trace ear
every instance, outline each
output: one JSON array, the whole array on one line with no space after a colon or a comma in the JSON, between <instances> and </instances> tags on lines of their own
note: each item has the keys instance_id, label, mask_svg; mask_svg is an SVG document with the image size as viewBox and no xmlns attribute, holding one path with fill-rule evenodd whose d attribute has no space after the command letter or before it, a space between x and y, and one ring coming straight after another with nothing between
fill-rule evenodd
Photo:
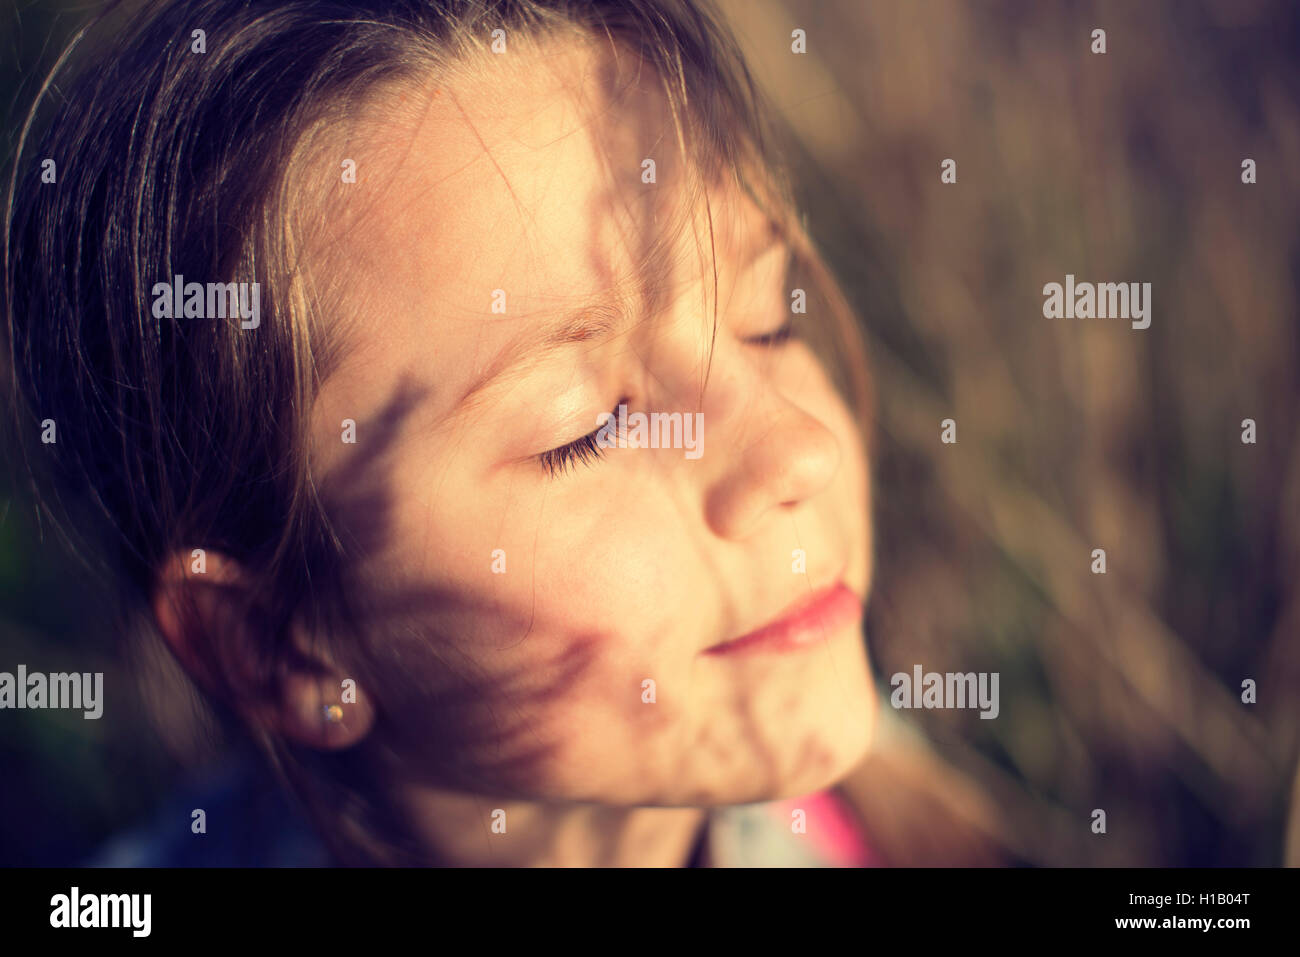
<instances>
[{"instance_id":1,"label":"ear","mask_svg":"<svg viewBox=\"0 0 1300 957\"><path fill-rule=\"evenodd\" d=\"M324 649L315 647L294 623L287 641L274 642L258 609L243 613L251 579L245 569L227 556L212 551L196 552L179 551L168 556L155 575L150 605L159 630L186 671L207 691L231 703L248 723L316 749L329 750L351 747L367 735L374 723L374 709L366 690L352 683L344 701L344 681L349 677ZM272 653L279 659L270 662L281 679L271 684L257 662L266 662Z\"/></svg>"}]
</instances>

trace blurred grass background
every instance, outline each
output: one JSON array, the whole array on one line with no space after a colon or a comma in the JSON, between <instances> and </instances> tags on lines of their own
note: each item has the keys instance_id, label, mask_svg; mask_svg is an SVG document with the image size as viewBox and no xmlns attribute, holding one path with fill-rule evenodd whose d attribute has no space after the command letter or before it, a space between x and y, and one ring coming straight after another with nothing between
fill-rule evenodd
<instances>
[{"instance_id":1,"label":"blurred grass background","mask_svg":"<svg viewBox=\"0 0 1300 957\"><path fill-rule=\"evenodd\" d=\"M810 223L865 321L879 405L876 471L877 574L867 628L879 681L919 663L927 670L1000 672L1001 716L987 722L971 710L900 713L964 783L954 794L1020 860L1044 864L1253 865L1299 864L1300 591L1300 6L1288 0L1117 3L907 0L722 0L759 83L793 133L786 145ZM0 712L0 863L67 864L159 803L180 769L137 701L111 700L113 722L53 711ZM106 690L133 686L107 635L104 597L36 528L28 504L5 472L0 512L0 670L104 670ZM89 6L4 0L0 4L0 109L4 109L5 174L31 88ZM1141 332L1118 320L1044 320L1042 286L1069 272L1079 280L1152 282L1152 327ZM897 862L943 860L923 827L888 855ZM940 420L958 421L957 445L940 444ZM1241 419L1257 421L1258 445L1241 444ZM1090 833L1092 808L1106 809L1107 835ZM1091 550L1106 549L1108 574L1091 574ZM1241 160L1257 161L1258 184L1241 184ZM1090 53L1092 29L1107 30L1107 54ZM957 160L957 184L939 182L944 158ZM806 30L808 53L790 53L792 29ZM1244 678L1258 682L1258 704L1240 702Z\"/></svg>"},{"instance_id":2,"label":"blurred grass background","mask_svg":"<svg viewBox=\"0 0 1300 957\"><path fill-rule=\"evenodd\" d=\"M734 0L726 3L760 83L793 130L791 146L810 220L865 320L878 394L877 576L867 627L879 679L922 663L926 670L1001 672L1001 717L989 722L968 711L906 712L942 755L974 780L990 806L999 839L1025 860L1056 864L1280 865L1291 815L1291 863L1300 863L1293 804L1300 683L1300 347L1300 6L1292 2L894 2ZM1141 332L1118 320L1045 320L1042 286L1069 273L1081 281L1151 281L1153 323ZM940 444L940 420L958 421L958 444ZM1241 419L1258 422L1258 445L1241 444ZM1091 809L1107 811L1107 835L1090 833ZM1091 550L1106 549L1108 574L1091 574ZM1240 182L1244 157L1257 161L1258 184ZM957 160L957 184L940 183L940 163ZM1240 702L1244 678L1258 682L1258 704ZM1107 53L1091 53L1092 29L1106 29ZM808 53L789 52L794 28L806 31Z\"/></svg>"}]
</instances>

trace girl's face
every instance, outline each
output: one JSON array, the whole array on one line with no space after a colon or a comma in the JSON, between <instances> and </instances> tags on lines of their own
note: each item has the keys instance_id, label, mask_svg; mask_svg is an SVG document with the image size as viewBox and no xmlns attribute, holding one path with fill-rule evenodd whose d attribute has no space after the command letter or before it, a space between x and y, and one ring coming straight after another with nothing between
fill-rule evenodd
<instances>
[{"instance_id":1,"label":"girl's face","mask_svg":"<svg viewBox=\"0 0 1300 957\"><path fill-rule=\"evenodd\" d=\"M356 183L340 184L325 213L335 224L313 262L343 286L340 316L354 322L348 351L314 407L313 468L346 536L366 550L352 583L366 603L376 661L353 672L384 718L374 730L405 772L430 785L508 797L640 805L713 805L794 796L831 784L864 756L877 705L859 626L870 582L869 489L864 450L847 407L804 342L765 340L791 318L786 247L755 206L734 189L712 186L708 204L688 201L670 116L647 69L573 43L491 57L479 71L425 90L396 91L374 103L327 168L355 159ZM621 401L631 413L677 413L703 426L673 447L592 449L572 459L550 452L589 435ZM776 622L809 596L824 598L785 635L812 640L793 648L762 640L718 654L710 649ZM355 421L355 444L344 440L346 419Z\"/></svg>"}]
</instances>

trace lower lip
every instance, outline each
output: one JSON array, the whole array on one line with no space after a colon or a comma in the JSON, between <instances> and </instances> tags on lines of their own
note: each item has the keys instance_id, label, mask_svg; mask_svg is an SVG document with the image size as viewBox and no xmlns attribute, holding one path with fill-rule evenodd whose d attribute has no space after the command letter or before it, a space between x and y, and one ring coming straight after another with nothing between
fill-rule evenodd
<instances>
[{"instance_id":1,"label":"lower lip","mask_svg":"<svg viewBox=\"0 0 1300 957\"><path fill-rule=\"evenodd\" d=\"M750 634L707 649L701 654L713 656L755 653L780 653L798 651L826 641L848 625L861 619L863 609L858 597L842 583L820 593L796 612Z\"/></svg>"}]
</instances>

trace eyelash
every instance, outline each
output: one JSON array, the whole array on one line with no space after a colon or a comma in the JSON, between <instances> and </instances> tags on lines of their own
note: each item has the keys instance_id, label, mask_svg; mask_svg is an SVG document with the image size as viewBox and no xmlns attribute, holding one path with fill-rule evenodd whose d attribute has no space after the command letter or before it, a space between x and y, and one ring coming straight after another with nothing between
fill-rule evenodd
<instances>
[{"instance_id":1,"label":"eyelash","mask_svg":"<svg viewBox=\"0 0 1300 957\"><path fill-rule=\"evenodd\" d=\"M605 426L601 425L590 433L566 445L542 453L536 457L548 474L553 477L564 474L570 470L576 470L577 465L581 463L590 464L603 457L606 451L597 442L596 437ZM617 422L617 405L611 413ZM626 403L626 399L621 399L620 404Z\"/></svg>"},{"instance_id":2,"label":"eyelash","mask_svg":"<svg viewBox=\"0 0 1300 957\"><path fill-rule=\"evenodd\" d=\"M606 450L598 445L596 437L604 426L600 426L588 434L570 443L540 454L537 459L550 476L556 477L576 470L578 464L591 464L604 457ZM785 324L769 333L747 338L745 342L751 345L778 348L787 344L795 335L794 322L789 318ZM611 414L617 417L617 406Z\"/></svg>"},{"instance_id":3,"label":"eyelash","mask_svg":"<svg viewBox=\"0 0 1300 957\"><path fill-rule=\"evenodd\" d=\"M788 343L795 336L794 319L788 319L783 326L766 334L750 337L744 341L748 344L767 347L779 347Z\"/></svg>"}]
</instances>

